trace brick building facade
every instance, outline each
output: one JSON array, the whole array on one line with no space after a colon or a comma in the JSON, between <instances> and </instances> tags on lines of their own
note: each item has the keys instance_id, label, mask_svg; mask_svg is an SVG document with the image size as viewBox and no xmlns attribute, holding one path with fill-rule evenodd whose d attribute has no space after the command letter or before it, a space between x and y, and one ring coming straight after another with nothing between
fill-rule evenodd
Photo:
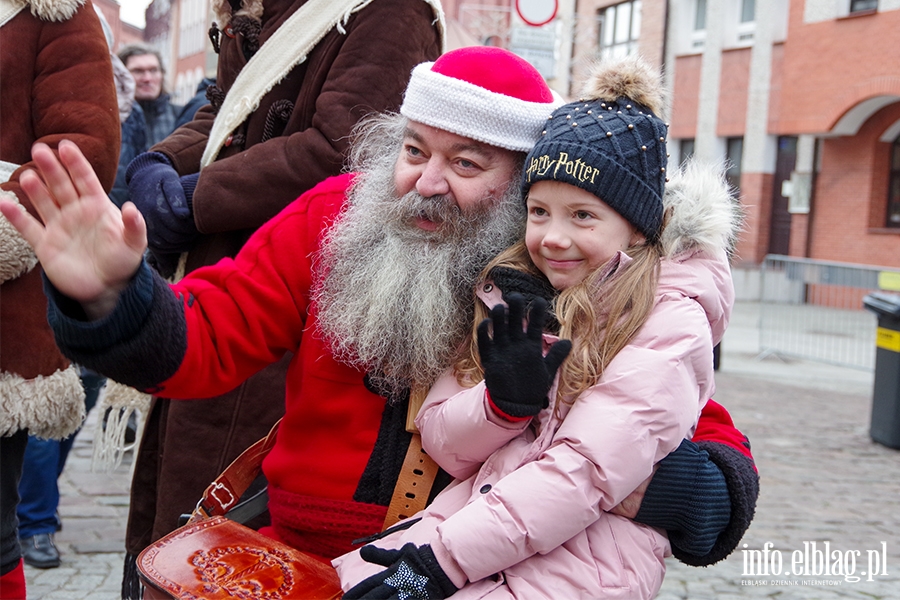
<instances>
[{"instance_id":1,"label":"brick building facade","mask_svg":"<svg viewBox=\"0 0 900 600\"><path fill-rule=\"evenodd\" d=\"M674 90L669 143L678 159L692 152L709 159L727 157L736 164L733 171L749 221L738 246L739 263L754 265L768 253L900 268L900 110L900 1L888 0L866 2L823 0L738 0L706 3L700 0L670 1L667 71ZM749 20L740 10L750 4ZM705 18L696 14L706 4Z\"/></svg>"},{"instance_id":2,"label":"brick building facade","mask_svg":"<svg viewBox=\"0 0 900 600\"><path fill-rule=\"evenodd\" d=\"M673 163L693 153L704 159L730 162L729 176L745 207L748 221L737 248L738 266L757 266L768 253L900 268L900 0L559 0L556 18L544 27L524 31L529 39L522 45L523 22L516 17L515 0L444 0L451 47L475 44L501 45L537 59L552 86L564 96L575 97L591 62L599 56L636 52L663 70L671 94L669 147ZM147 11L147 38L169 58L172 89L179 101L185 101L201 78L215 73L215 58L205 34L212 18L208 0L154 0ZM546 48L546 33L555 38Z\"/></svg>"}]
</instances>

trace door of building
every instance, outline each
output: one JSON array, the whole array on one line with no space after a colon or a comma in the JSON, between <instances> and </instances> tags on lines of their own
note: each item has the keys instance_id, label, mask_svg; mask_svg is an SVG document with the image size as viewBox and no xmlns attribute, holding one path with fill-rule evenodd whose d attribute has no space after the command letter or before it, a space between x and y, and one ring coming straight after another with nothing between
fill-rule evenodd
<instances>
[{"instance_id":1,"label":"door of building","mask_svg":"<svg viewBox=\"0 0 900 600\"><path fill-rule=\"evenodd\" d=\"M789 199L782 194L784 181L789 181L796 164L797 142L797 136L782 136L778 138L776 164L773 184L768 253L772 254L789 255L791 216L788 210Z\"/></svg>"}]
</instances>

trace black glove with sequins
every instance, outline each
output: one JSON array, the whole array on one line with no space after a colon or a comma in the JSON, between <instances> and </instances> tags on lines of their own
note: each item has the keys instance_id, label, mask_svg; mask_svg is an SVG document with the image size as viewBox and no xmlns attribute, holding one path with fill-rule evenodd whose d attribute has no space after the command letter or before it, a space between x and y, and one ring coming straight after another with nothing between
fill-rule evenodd
<instances>
[{"instance_id":1,"label":"black glove with sequins","mask_svg":"<svg viewBox=\"0 0 900 600\"><path fill-rule=\"evenodd\" d=\"M453 595L458 589L450 580L442 569L429 545L418 546L408 543L398 550L381 549L371 545L362 547L359 554L365 561L387 567L385 570L362 581L344 594L343 599L373 599L394 600L421 599L440 600Z\"/></svg>"}]
</instances>

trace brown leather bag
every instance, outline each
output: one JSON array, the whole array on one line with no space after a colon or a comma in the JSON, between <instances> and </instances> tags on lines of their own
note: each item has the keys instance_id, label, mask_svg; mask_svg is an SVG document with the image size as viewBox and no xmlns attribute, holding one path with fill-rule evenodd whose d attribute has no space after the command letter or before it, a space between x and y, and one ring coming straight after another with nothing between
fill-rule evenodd
<instances>
[{"instance_id":1,"label":"brown leather bag","mask_svg":"<svg viewBox=\"0 0 900 600\"><path fill-rule=\"evenodd\" d=\"M187 524L150 545L139 554L136 565L145 588L144 599L184 598L209 600L243 598L330 600L340 598L342 592L337 575L331 566L223 516L231 509L260 472L262 460L274 444L280 420L265 437L246 450L207 488Z\"/></svg>"},{"instance_id":2,"label":"brown leather bag","mask_svg":"<svg viewBox=\"0 0 900 600\"><path fill-rule=\"evenodd\" d=\"M139 554L136 566L145 589L143 598L151 599L232 600L236 598L327 600L341 598L342 592L337 575L331 566L223 516L233 507L261 471L261 462L275 443L279 421L266 436L246 450L207 488L187 524L150 545ZM433 460L422 450L417 431L413 436L384 524L384 528L423 509L438 469ZM419 408L411 403L411 412Z\"/></svg>"},{"instance_id":3,"label":"brown leather bag","mask_svg":"<svg viewBox=\"0 0 900 600\"><path fill-rule=\"evenodd\" d=\"M145 587L144 598L202 598L206 600L244 598L329 600L340 598L342 593L337 575L332 567L225 517L217 516L186 525L155 542L139 555L138 566Z\"/></svg>"}]
</instances>

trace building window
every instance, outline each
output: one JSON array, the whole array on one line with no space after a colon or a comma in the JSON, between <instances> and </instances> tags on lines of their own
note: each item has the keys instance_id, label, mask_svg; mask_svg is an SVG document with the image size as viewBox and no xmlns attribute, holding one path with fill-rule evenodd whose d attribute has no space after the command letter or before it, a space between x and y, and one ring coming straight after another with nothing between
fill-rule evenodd
<instances>
[{"instance_id":1,"label":"building window","mask_svg":"<svg viewBox=\"0 0 900 600\"><path fill-rule=\"evenodd\" d=\"M738 45L752 44L754 38L756 25L755 20L755 0L741 0L740 5L739 21L736 32Z\"/></svg>"},{"instance_id":2,"label":"building window","mask_svg":"<svg viewBox=\"0 0 900 600\"><path fill-rule=\"evenodd\" d=\"M695 6L694 25L694 31L704 31L706 28L706 0L696 0Z\"/></svg>"},{"instance_id":3,"label":"building window","mask_svg":"<svg viewBox=\"0 0 900 600\"><path fill-rule=\"evenodd\" d=\"M877 10L878 6L878 0L850 0L850 4L849 11L851 14L857 12L873 11Z\"/></svg>"},{"instance_id":4,"label":"building window","mask_svg":"<svg viewBox=\"0 0 900 600\"><path fill-rule=\"evenodd\" d=\"M892 144L889 192L887 210L886 227L900 228L900 135Z\"/></svg>"},{"instance_id":5,"label":"building window","mask_svg":"<svg viewBox=\"0 0 900 600\"><path fill-rule=\"evenodd\" d=\"M687 6L692 6L693 12L691 16L691 30L689 34L690 44L689 51L698 52L704 48L706 35L706 24L707 0L693 0Z\"/></svg>"},{"instance_id":6,"label":"building window","mask_svg":"<svg viewBox=\"0 0 900 600\"><path fill-rule=\"evenodd\" d=\"M755 21L755 0L742 0L741 5L741 10L740 23L746 23Z\"/></svg>"},{"instance_id":7,"label":"building window","mask_svg":"<svg viewBox=\"0 0 900 600\"><path fill-rule=\"evenodd\" d=\"M203 52L207 40L206 31L206 0L183 0L180 16L179 29L178 58L185 58Z\"/></svg>"},{"instance_id":8,"label":"building window","mask_svg":"<svg viewBox=\"0 0 900 600\"><path fill-rule=\"evenodd\" d=\"M726 143L726 152L727 164L726 179L730 187L738 193L740 192L740 186L743 137L736 137L734 138L727 138Z\"/></svg>"},{"instance_id":9,"label":"building window","mask_svg":"<svg viewBox=\"0 0 900 600\"><path fill-rule=\"evenodd\" d=\"M599 53L602 58L627 56L636 53L641 23L641 0L633 0L602 9L597 12Z\"/></svg>"},{"instance_id":10,"label":"building window","mask_svg":"<svg viewBox=\"0 0 900 600\"><path fill-rule=\"evenodd\" d=\"M690 160L694 153L695 147L695 141L692 137L688 139L682 139L679 144L680 160L681 164L683 164Z\"/></svg>"}]
</instances>

